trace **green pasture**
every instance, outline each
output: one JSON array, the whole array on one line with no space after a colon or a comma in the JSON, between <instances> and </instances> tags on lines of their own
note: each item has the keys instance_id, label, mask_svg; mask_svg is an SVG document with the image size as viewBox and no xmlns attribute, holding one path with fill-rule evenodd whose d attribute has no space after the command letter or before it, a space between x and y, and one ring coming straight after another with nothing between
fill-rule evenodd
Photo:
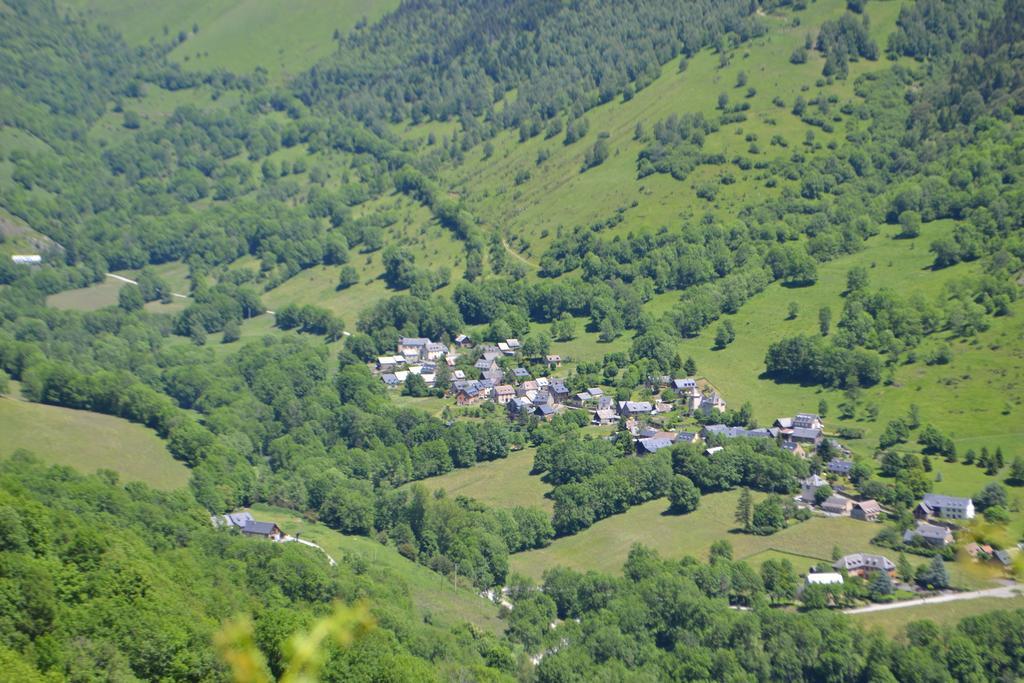
<instances>
[{"instance_id":1,"label":"green pasture","mask_svg":"<svg viewBox=\"0 0 1024 683\"><path fill-rule=\"evenodd\" d=\"M481 463L469 468L460 468L445 474L417 482L431 491L442 489L451 497L462 495L473 498L492 507L510 507L515 506L538 507L550 513L554 507L552 501L544 496L550 491L550 486L543 482L539 476L530 474L536 449L531 447L511 452L507 458Z\"/></svg>"},{"instance_id":2,"label":"green pasture","mask_svg":"<svg viewBox=\"0 0 1024 683\"><path fill-rule=\"evenodd\" d=\"M0 457L8 456L17 449L28 449L44 462L69 466L84 473L92 473L99 469L108 469L117 472L123 481L141 481L155 488L170 490L184 487L189 481L189 471L180 461L174 460L161 439L149 429L123 419L102 414L22 401L9 397L0 397Z\"/></svg>"},{"instance_id":3,"label":"green pasture","mask_svg":"<svg viewBox=\"0 0 1024 683\"><path fill-rule=\"evenodd\" d=\"M870 613L850 615L866 628L880 628L887 636L896 637L904 635L906 626L913 621L928 620L940 625L947 626L954 625L963 619L996 610L1011 610L1024 609L1024 596L1012 598L983 598L902 608Z\"/></svg>"}]
</instances>

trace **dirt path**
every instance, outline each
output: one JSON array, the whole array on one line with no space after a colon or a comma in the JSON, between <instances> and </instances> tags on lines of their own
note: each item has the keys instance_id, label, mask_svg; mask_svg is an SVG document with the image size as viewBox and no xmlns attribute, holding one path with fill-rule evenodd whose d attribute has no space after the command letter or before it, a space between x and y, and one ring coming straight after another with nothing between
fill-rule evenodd
<instances>
[{"instance_id":1,"label":"dirt path","mask_svg":"<svg viewBox=\"0 0 1024 683\"><path fill-rule=\"evenodd\" d=\"M512 249L503 236L501 240L503 246L509 254L535 270L539 270L539 266L530 261L521 254Z\"/></svg>"},{"instance_id":2,"label":"dirt path","mask_svg":"<svg viewBox=\"0 0 1024 683\"><path fill-rule=\"evenodd\" d=\"M110 273L106 273L106 276L128 284L138 285L138 282L116 274ZM176 293L171 292L171 296L173 297L185 299L189 298L189 296L184 294Z\"/></svg>"},{"instance_id":3,"label":"dirt path","mask_svg":"<svg viewBox=\"0 0 1024 683\"><path fill-rule=\"evenodd\" d=\"M1024 594L1024 584L1010 583L1010 584L990 589L958 593L951 593L932 597L882 604L872 605L864 607L842 610L847 614L857 614L920 606L925 605L983 598L1012 598Z\"/></svg>"}]
</instances>

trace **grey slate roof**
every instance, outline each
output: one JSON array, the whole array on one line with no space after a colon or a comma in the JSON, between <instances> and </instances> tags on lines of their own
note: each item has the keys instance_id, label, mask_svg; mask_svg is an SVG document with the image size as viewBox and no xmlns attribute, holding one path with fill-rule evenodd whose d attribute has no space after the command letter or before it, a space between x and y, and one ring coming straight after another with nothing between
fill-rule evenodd
<instances>
[{"instance_id":1,"label":"grey slate roof","mask_svg":"<svg viewBox=\"0 0 1024 683\"><path fill-rule=\"evenodd\" d=\"M926 493L923 497L923 502L929 507L933 509L944 508L964 508L972 500L969 498L963 498L931 493Z\"/></svg>"},{"instance_id":2,"label":"grey slate roof","mask_svg":"<svg viewBox=\"0 0 1024 683\"><path fill-rule=\"evenodd\" d=\"M276 525L271 522L262 522L251 520L246 523L246 524L243 530L245 533L267 535L273 532Z\"/></svg>"},{"instance_id":3,"label":"grey slate roof","mask_svg":"<svg viewBox=\"0 0 1024 683\"><path fill-rule=\"evenodd\" d=\"M850 472L854 463L852 461L839 459L832 459L827 466L830 471L839 474L847 475Z\"/></svg>"},{"instance_id":4,"label":"grey slate roof","mask_svg":"<svg viewBox=\"0 0 1024 683\"><path fill-rule=\"evenodd\" d=\"M836 569L845 569L849 571L853 571L863 568L876 570L891 571L897 566L885 556L860 553L843 556L831 566Z\"/></svg>"},{"instance_id":5,"label":"grey slate roof","mask_svg":"<svg viewBox=\"0 0 1024 683\"><path fill-rule=\"evenodd\" d=\"M652 453L663 448L671 447L673 443L671 439L665 438L655 438L650 438L639 439L639 443L642 450Z\"/></svg>"}]
</instances>

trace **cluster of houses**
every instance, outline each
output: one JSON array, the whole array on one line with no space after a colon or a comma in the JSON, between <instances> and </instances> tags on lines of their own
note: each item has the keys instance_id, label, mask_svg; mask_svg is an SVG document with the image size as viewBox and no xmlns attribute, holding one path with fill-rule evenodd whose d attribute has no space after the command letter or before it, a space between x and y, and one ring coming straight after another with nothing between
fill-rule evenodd
<instances>
[{"instance_id":1,"label":"cluster of houses","mask_svg":"<svg viewBox=\"0 0 1024 683\"><path fill-rule=\"evenodd\" d=\"M453 354L447 345L424 338L403 338L399 339L395 355L377 357L376 368L383 383L390 387L396 387L404 383L410 375L419 375L429 387L433 387L440 362L452 367L457 359L457 354Z\"/></svg>"}]
</instances>

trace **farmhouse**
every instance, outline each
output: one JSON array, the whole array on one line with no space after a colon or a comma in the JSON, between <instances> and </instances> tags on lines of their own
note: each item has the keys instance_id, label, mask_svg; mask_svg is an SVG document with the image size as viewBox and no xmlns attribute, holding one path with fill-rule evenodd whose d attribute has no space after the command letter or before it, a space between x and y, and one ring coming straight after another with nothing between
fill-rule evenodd
<instances>
[{"instance_id":1,"label":"farmhouse","mask_svg":"<svg viewBox=\"0 0 1024 683\"><path fill-rule=\"evenodd\" d=\"M933 516L950 519L972 519L976 515L972 499L941 495L939 494L927 493L915 509L913 514L919 519L927 519Z\"/></svg>"},{"instance_id":2,"label":"farmhouse","mask_svg":"<svg viewBox=\"0 0 1024 683\"><path fill-rule=\"evenodd\" d=\"M842 496L834 495L824 501L821 506L822 510L828 513L836 515L845 516L849 515L852 509L853 501Z\"/></svg>"},{"instance_id":3,"label":"farmhouse","mask_svg":"<svg viewBox=\"0 0 1024 683\"><path fill-rule=\"evenodd\" d=\"M919 521L914 529L908 529L904 534L903 539L905 543L910 543L915 541L921 539L932 545L944 547L954 542L953 534L949 528Z\"/></svg>"},{"instance_id":4,"label":"farmhouse","mask_svg":"<svg viewBox=\"0 0 1024 683\"><path fill-rule=\"evenodd\" d=\"M395 388L401 384L396 374L392 373L384 373L380 376L382 381L388 388Z\"/></svg>"},{"instance_id":5,"label":"farmhouse","mask_svg":"<svg viewBox=\"0 0 1024 683\"><path fill-rule=\"evenodd\" d=\"M454 341L456 345L463 348L469 348L472 344L471 338L465 334L459 334Z\"/></svg>"},{"instance_id":6,"label":"farmhouse","mask_svg":"<svg viewBox=\"0 0 1024 683\"><path fill-rule=\"evenodd\" d=\"M843 556L832 565L837 571L846 570L849 575L864 578L873 573L884 571L891 577L895 577L896 565L885 556L860 553Z\"/></svg>"},{"instance_id":7,"label":"farmhouse","mask_svg":"<svg viewBox=\"0 0 1024 683\"><path fill-rule=\"evenodd\" d=\"M263 537L275 541L280 541L284 539L285 535L278 525L272 522L262 522L254 520L250 512L237 512L219 516L211 516L211 521L215 527L236 528L246 535Z\"/></svg>"},{"instance_id":8,"label":"farmhouse","mask_svg":"<svg viewBox=\"0 0 1024 683\"><path fill-rule=\"evenodd\" d=\"M596 425L609 425L617 423L618 418L614 410L608 409L599 409L595 411L592 423Z\"/></svg>"},{"instance_id":9,"label":"farmhouse","mask_svg":"<svg viewBox=\"0 0 1024 683\"><path fill-rule=\"evenodd\" d=\"M881 508L878 502L874 500L867 500L854 503L853 508L850 513L850 517L863 521L876 521L881 513Z\"/></svg>"},{"instance_id":10,"label":"farmhouse","mask_svg":"<svg viewBox=\"0 0 1024 683\"><path fill-rule=\"evenodd\" d=\"M570 397L570 392L567 386L561 381L563 380L553 379L549 387L549 391L553 396L555 401L560 403L565 401Z\"/></svg>"},{"instance_id":11,"label":"farmhouse","mask_svg":"<svg viewBox=\"0 0 1024 683\"><path fill-rule=\"evenodd\" d=\"M263 537L275 541L279 541L284 538L284 534L277 524L272 522L263 522L250 520L242 529L242 533L246 535Z\"/></svg>"}]
</instances>

